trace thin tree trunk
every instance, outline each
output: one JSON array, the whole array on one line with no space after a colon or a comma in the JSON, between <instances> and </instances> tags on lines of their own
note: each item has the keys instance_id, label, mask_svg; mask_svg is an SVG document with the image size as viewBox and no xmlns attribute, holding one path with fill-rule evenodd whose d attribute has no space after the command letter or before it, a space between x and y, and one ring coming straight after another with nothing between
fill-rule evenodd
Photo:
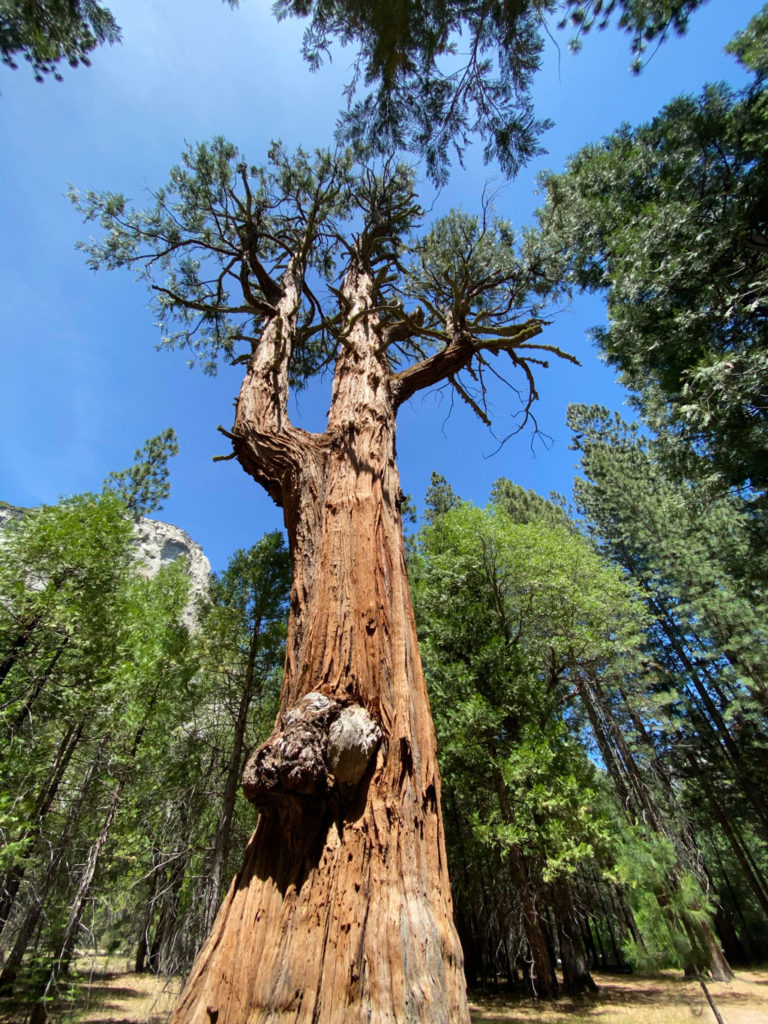
<instances>
[{"instance_id":1,"label":"thin tree trunk","mask_svg":"<svg viewBox=\"0 0 768 1024\"><path fill-rule=\"evenodd\" d=\"M590 869L592 876L592 881L597 899L611 944L613 952L615 965L620 968L624 963L624 959L617 941L613 924L614 916L611 912L611 908L605 902L601 885L600 880L597 875L594 864L590 862ZM599 940L599 927L597 930ZM605 959L605 954L603 949L603 955Z\"/></svg>"},{"instance_id":2,"label":"thin tree trunk","mask_svg":"<svg viewBox=\"0 0 768 1024\"><path fill-rule=\"evenodd\" d=\"M754 869L748 857L745 847L726 813L720 805L713 793L709 793L708 802L714 817L722 829L742 869L744 876L751 888L763 912L768 916L768 888L764 885L765 881Z\"/></svg>"},{"instance_id":3,"label":"thin tree trunk","mask_svg":"<svg viewBox=\"0 0 768 1024\"><path fill-rule=\"evenodd\" d=\"M724 864L716 843L712 840L720 872L730 894L731 901L741 924L740 942L744 950L747 964L755 962L754 945L754 939L743 912L741 904Z\"/></svg>"},{"instance_id":4,"label":"thin tree trunk","mask_svg":"<svg viewBox=\"0 0 768 1024\"><path fill-rule=\"evenodd\" d=\"M213 925L222 895L221 890L230 846L232 823L238 787L242 773L245 736L249 712L254 693L255 673L255 663L261 639L261 619L255 623L252 632L232 742L219 821L215 835L210 867L208 871L208 888L202 928L203 934L207 936Z\"/></svg>"},{"instance_id":5,"label":"thin tree trunk","mask_svg":"<svg viewBox=\"0 0 768 1024\"><path fill-rule=\"evenodd\" d=\"M588 991L595 992L597 987L590 973L582 938L579 919L574 905L569 881L561 877L554 882L552 888L563 975L563 988L566 993L573 995Z\"/></svg>"},{"instance_id":6,"label":"thin tree trunk","mask_svg":"<svg viewBox=\"0 0 768 1024\"><path fill-rule=\"evenodd\" d=\"M4 682L17 662L27 643L42 619L42 613L37 613L22 627L7 652L0 665L0 683Z\"/></svg>"},{"instance_id":7,"label":"thin tree trunk","mask_svg":"<svg viewBox=\"0 0 768 1024\"><path fill-rule=\"evenodd\" d=\"M127 757L127 763L123 768L116 784L113 788L98 837L91 846L71 904L69 916L62 935L59 952L49 974L39 1002L35 1006L32 1013L32 1024L47 1019L46 997L59 979L68 973L84 911L101 855L119 807L120 801L139 747L146 728L146 718L137 731ZM149 703L149 709L154 702L154 696Z\"/></svg>"},{"instance_id":8,"label":"thin tree trunk","mask_svg":"<svg viewBox=\"0 0 768 1024\"><path fill-rule=\"evenodd\" d=\"M39 841L43 822L55 798L75 750L82 736L84 725L71 726L60 743L51 770L38 795L34 813L34 827L28 830L24 838L30 838L34 831ZM0 885L0 936L3 932L26 871L27 864L37 844L31 841L27 846L21 861L9 869Z\"/></svg>"},{"instance_id":9,"label":"thin tree trunk","mask_svg":"<svg viewBox=\"0 0 768 1024\"><path fill-rule=\"evenodd\" d=\"M559 994L559 986L543 920L538 911L536 895L522 851L513 843L507 854L512 881L521 904L523 923L530 954L529 984L534 998L556 998ZM502 816L505 822L512 824L513 815L506 787L496 761L496 751L491 743L489 747L493 777Z\"/></svg>"},{"instance_id":10,"label":"thin tree trunk","mask_svg":"<svg viewBox=\"0 0 768 1024\"><path fill-rule=\"evenodd\" d=\"M92 845L80 876L62 939L56 966L56 976L62 976L68 972L84 910L102 851L105 845L119 805L126 779L122 777L113 789L99 835Z\"/></svg>"},{"instance_id":11,"label":"thin tree trunk","mask_svg":"<svg viewBox=\"0 0 768 1024\"><path fill-rule=\"evenodd\" d=\"M49 892L56 878L89 793L93 778L100 765L103 752L108 739L105 735L101 740L95 754L91 759L81 783L79 793L69 809L64 826L60 833L44 874L31 891L29 904L16 929L13 946L4 963L0 981L0 991L4 991L13 985L20 966L45 908Z\"/></svg>"},{"instance_id":12,"label":"thin tree trunk","mask_svg":"<svg viewBox=\"0 0 768 1024\"><path fill-rule=\"evenodd\" d=\"M590 716L599 715L606 724L610 740L616 749L623 765L624 777L628 779L636 802L634 811L639 820L645 820L652 830L662 835L666 834L664 823L651 793L638 768L633 755L624 738L597 679L592 677L583 688L586 704L594 706ZM732 973L710 923L701 920L700 907L695 904L692 915L683 915L683 922L690 935L695 948L705 953L707 957L707 966L715 980L726 981L731 979ZM675 867L667 881L671 888L680 888L680 867ZM663 897L657 896L663 913L669 914L668 903ZM615 762L610 762L608 766L616 770Z\"/></svg>"},{"instance_id":13,"label":"thin tree trunk","mask_svg":"<svg viewBox=\"0 0 768 1024\"><path fill-rule=\"evenodd\" d=\"M147 899L143 911L139 927L134 960L134 973L144 973L147 969L147 957L149 948L148 935L154 911L154 904L157 890L158 876L154 871L147 892Z\"/></svg>"},{"instance_id":14,"label":"thin tree trunk","mask_svg":"<svg viewBox=\"0 0 768 1024\"><path fill-rule=\"evenodd\" d=\"M8 735L12 737L20 730L24 722L30 715L32 707L42 692L51 674L69 641L70 637L66 635L43 672L36 680L33 688L22 707L17 713L13 721L8 728Z\"/></svg>"},{"instance_id":15,"label":"thin tree trunk","mask_svg":"<svg viewBox=\"0 0 768 1024\"><path fill-rule=\"evenodd\" d=\"M161 909L149 957L149 966L156 973L172 974L178 972L178 963L174 963L173 952L174 930L178 917L179 898L186 871L188 842L184 844L186 849L175 857L161 901Z\"/></svg>"}]
</instances>

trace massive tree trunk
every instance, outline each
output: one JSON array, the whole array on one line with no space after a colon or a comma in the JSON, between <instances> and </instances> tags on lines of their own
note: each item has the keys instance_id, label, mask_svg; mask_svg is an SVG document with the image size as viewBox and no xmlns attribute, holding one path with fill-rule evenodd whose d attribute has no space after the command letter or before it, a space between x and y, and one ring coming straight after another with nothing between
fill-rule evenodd
<instances>
[{"instance_id":1,"label":"massive tree trunk","mask_svg":"<svg viewBox=\"0 0 768 1024\"><path fill-rule=\"evenodd\" d=\"M279 315L266 327L240 394L234 446L244 466L284 507L294 572L281 713L271 738L250 760L245 773L246 793L262 813L243 862L190 976L173 1019L178 1024L262 1024L266 1022L452 1024L469 1021L460 947L453 923L444 844L435 738L418 648L403 551L395 451L395 404L391 374L376 326L370 274L354 263L342 286L347 326L335 372L328 430L313 436L288 425L284 401L287 385L286 353L301 280L294 266L285 275Z\"/></svg>"}]
</instances>

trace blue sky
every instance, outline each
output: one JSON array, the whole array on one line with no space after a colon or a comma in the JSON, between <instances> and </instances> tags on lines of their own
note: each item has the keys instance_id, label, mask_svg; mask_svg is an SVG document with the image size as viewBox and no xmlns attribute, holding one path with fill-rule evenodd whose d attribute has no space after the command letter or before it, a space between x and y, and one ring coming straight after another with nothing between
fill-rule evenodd
<instances>
[{"instance_id":1,"label":"blue sky","mask_svg":"<svg viewBox=\"0 0 768 1024\"><path fill-rule=\"evenodd\" d=\"M91 69L64 70L64 83L36 84L25 67L15 72L0 65L0 487L0 498L23 506L55 501L63 495L96 488L111 470L125 467L146 438L171 425L179 435L181 454L171 462L172 495L159 516L180 526L202 545L216 568L222 568L232 552L282 524L282 514L235 462L214 464L211 456L228 452L216 424L230 425L241 373L225 368L214 380L186 368L184 353L155 352L158 337L144 287L125 273L90 273L73 243L89 233L62 195L68 185L125 192L140 203L143 191L163 183L185 144L221 134L235 142L251 163L260 163L272 138L309 148L329 144L353 53L339 50L331 65L312 75L300 59L301 23L275 22L264 0L244 0L235 12L212 0L114 0L110 5L123 30L123 45L96 51ZM741 82L736 64L721 49L761 6L753 0L713 1L692 16L689 35L663 44L640 76L631 75L628 39L613 30L587 37L578 57L568 53L566 32L550 44L535 89L537 113L556 122L543 141L548 151L502 191L496 211L521 226L532 220L537 172L561 169L568 155L626 122L647 121L667 101L681 92L697 92L706 80ZM497 452L497 442L460 402L451 411L444 395L418 396L398 416L398 456L403 489L420 505L433 468L446 476L461 496L484 504L493 481L503 475L546 496L551 490L570 495L574 456L568 449L565 410L569 402L599 402L619 410L626 399L584 334L604 316L599 301L586 297L559 312L545 339L578 355L583 366L554 366L539 377L539 426L552 440L549 447L520 434ZM424 181L422 201L438 215L456 205L475 212L486 180L502 185L498 171L473 151L438 197ZM326 380L300 402L297 420L311 429L322 429L330 382ZM498 434L507 434L515 397L498 391L494 397Z\"/></svg>"}]
</instances>

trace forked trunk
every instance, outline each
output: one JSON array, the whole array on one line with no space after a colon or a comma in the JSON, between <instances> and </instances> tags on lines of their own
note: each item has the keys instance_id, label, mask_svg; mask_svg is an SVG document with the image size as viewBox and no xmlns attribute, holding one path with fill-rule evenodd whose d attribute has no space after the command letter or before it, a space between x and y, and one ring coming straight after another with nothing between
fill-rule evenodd
<instances>
[{"instance_id":1,"label":"forked trunk","mask_svg":"<svg viewBox=\"0 0 768 1024\"><path fill-rule=\"evenodd\" d=\"M328 431L319 437L290 429L285 446L302 446L302 465L288 459L281 490L294 570L281 714L271 738L250 760L244 776L245 792L261 811L258 825L210 935L197 960L174 1017L176 1024L371 1023L469 1024L461 952L453 924L443 834L435 738L419 654L403 553L390 374L371 323L369 280L351 271L345 282L350 327L336 369ZM250 402L247 379L239 402L242 414ZM254 431L255 443L271 444Z\"/></svg>"}]
</instances>

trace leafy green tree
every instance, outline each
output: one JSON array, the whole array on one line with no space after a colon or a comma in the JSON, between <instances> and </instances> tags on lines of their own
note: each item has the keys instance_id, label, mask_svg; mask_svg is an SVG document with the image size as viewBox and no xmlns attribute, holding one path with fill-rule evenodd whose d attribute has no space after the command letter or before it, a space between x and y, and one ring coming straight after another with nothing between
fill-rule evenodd
<instances>
[{"instance_id":1,"label":"leafy green tree","mask_svg":"<svg viewBox=\"0 0 768 1024\"><path fill-rule=\"evenodd\" d=\"M643 912L667 938L668 964L679 962L722 979L731 976L711 921L716 907L689 820L679 807L673 780L649 737L659 714L647 692L645 634L652 621L642 609L640 594L623 574L596 553L559 506L500 479L488 513L460 503L435 516L422 532L422 558L414 564L416 606L442 750L441 755L451 811L448 847L464 866L460 877L474 879L468 863L486 860L481 850L467 852L479 840L501 844L513 869L517 860L526 870L512 873L521 901L532 890L540 907L549 904L556 926L566 986L575 991L589 981L580 934L586 916L578 867L591 859L600 862L597 884L616 905L626 898L599 879L605 869L624 886L639 887L645 902L636 904L637 921L624 910L603 916L620 960L611 917L618 926L624 955L643 949ZM656 848L670 851L651 883L641 868ZM602 782L587 761L588 750L608 774ZM546 940L539 949L528 937L534 960L546 961ZM476 878L468 888L476 899L483 900ZM617 862L613 850L619 845L624 852ZM530 911L522 915L531 932Z\"/></svg>"},{"instance_id":2,"label":"leafy green tree","mask_svg":"<svg viewBox=\"0 0 768 1024\"><path fill-rule=\"evenodd\" d=\"M186 572L182 564L167 567L156 579L145 579L132 551L134 525L125 502L107 485L102 495L86 494L26 512L9 523L0 544L0 720L5 737L2 752L4 786L0 808L0 824L5 840L0 861L0 943L5 954L1 985L12 986L33 934L57 958L42 987L50 986L66 970L92 884L146 725L146 715L158 701L157 689L165 686L168 698L187 636L180 617L189 600ZM146 459L118 478L121 488L129 477L143 481L145 507L159 488L150 482L163 479L170 438L166 435L145 445ZM73 892L64 870L69 859L84 865ZM90 849L75 853L78 840L89 835L91 816L99 808ZM106 776L115 780L103 806L94 794ZM117 767L127 758L125 773Z\"/></svg>"},{"instance_id":3,"label":"leafy green tree","mask_svg":"<svg viewBox=\"0 0 768 1024\"><path fill-rule=\"evenodd\" d=\"M17 523L0 550L18 572L19 564L35 566L22 577L21 598L28 615L30 603L36 607L37 627L6 677L6 698L22 693L22 717L11 699L5 701L15 730L4 752L4 791L11 814L3 815L2 828L9 841L4 850L2 945L6 953L0 983L6 989L16 984L23 957L35 935L39 954L52 958L37 983L21 985L41 1013L67 969L115 821L136 766L136 758L146 734L168 715L191 671L184 614L189 601L189 585L184 562L169 564L154 578L144 578L130 551L133 526L124 505L111 493L70 498L56 507L31 511ZM55 663L39 675L38 658L49 634L62 635L68 639ZM12 591L9 598L6 611L15 612Z\"/></svg>"},{"instance_id":4,"label":"leafy green tree","mask_svg":"<svg viewBox=\"0 0 768 1024\"><path fill-rule=\"evenodd\" d=\"M706 481L680 481L657 455L659 443L599 407L570 407L569 418L582 459L583 479L576 479L575 494L586 527L601 551L629 574L639 588L651 616L647 644L647 662L632 696L643 722L636 718L631 730L662 758L676 791L663 798L667 808L678 802L700 835L720 828L763 913L767 905L760 869L749 865L750 856L762 861L764 846L754 833L765 835L766 807L760 782L765 770L766 709L762 657L765 626L764 566L755 556L751 521L735 496L713 497ZM727 899L728 887L724 877L719 896Z\"/></svg>"},{"instance_id":5,"label":"leafy green tree","mask_svg":"<svg viewBox=\"0 0 768 1024\"><path fill-rule=\"evenodd\" d=\"M600 144L588 146L571 159L565 173L545 176L546 204L540 212L541 229L560 262L557 271L573 286L607 295L609 325L594 329L594 337L654 429L665 428L679 436L688 454L687 475L717 475L723 487L744 488L761 499L768 483L768 391L768 338L765 309L768 280L768 180L764 150L768 113L765 79L768 62L768 9L763 9L727 47L753 76L750 85L737 92L723 84L707 85L699 97L683 96L669 103L651 123L635 128L624 126Z\"/></svg>"},{"instance_id":6,"label":"leafy green tree","mask_svg":"<svg viewBox=\"0 0 768 1024\"><path fill-rule=\"evenodd\" d=\"M570 892L577 865L606 843L605 823L597 812L596 780L579 739L563 713L574 704L576 665L601 665L619 653L633 652L638 641L638 606L621 575L600 560L554 506L545 516L530 516L531 506L538 512L548 504L501 480L494 489L497 505L487 512L460 502L433 516L421 535L421 558L414 567L415 606L440 741L441 759L454 822L464 821L462 845L478 841L500 848L518 904L530 965L529 986L536 995L553 996L558 989L545 918L537 907L552 899L561 929L560 942L568 989L576 991L591 984Z\"/></svg>"},{"instance_id":7,"label":"leafy green tree","mask_svg":"<svg viewBox=\"0 0 768 1024\"><path fill-rule=\"evenodd\" d=\"M110 10L95 0L4 0L0 6L0 60L15 70L19 56L30 63L36 80L42 82L48 73L58 80L62 80L59 67L64 60L72 67L90 64L89 54L99 45L106 42L113 44L120 40L120 30Z\"/></svg>"},{"instance_id":8,"label":"leafy green tree","mask_svg":"<svg viewBox=\"0 0 768 1024\"><path fill-rule=\"evenodd\" d=\"M116 617L112 603L129 568L132 528L122 503L114 495L82 495L29 512L6 529L0 551L0 578L4 600L0 604L0 684L3 688L2 720L8 742L29 725L32 714L44 693L60 707L65 695L50 693L49 681L53 671L62 671L69 661L87 664L91 651L99 651Z\"/></svg>"}]
</instances>

